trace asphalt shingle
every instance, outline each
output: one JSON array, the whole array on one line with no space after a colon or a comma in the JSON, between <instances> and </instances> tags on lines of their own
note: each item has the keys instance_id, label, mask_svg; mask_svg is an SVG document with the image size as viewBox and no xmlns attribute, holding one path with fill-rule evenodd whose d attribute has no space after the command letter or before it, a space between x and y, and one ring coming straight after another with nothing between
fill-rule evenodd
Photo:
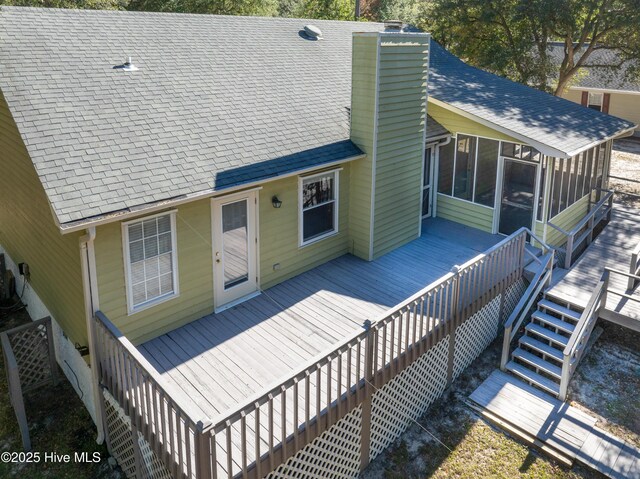
<instances>
[{"instance_id":1,"label":"asphalt shingle","mask_svg":"<svg viewBox=\"0 0 640 479\"><path fill-rule=\"evenodd\" d=\"M518 137L532 140L549 147L556 151L558 155L571 156L576 152L604 139L634 127L633 123L613 116L604 114L569 101L503 78L468 65L432 40L430 54L429 95L434 98L491 123Z\"/></svg>"},{"instance_id":2,"label":"asphalt shingle","mask_svg":"<svg viewBox=\"0 0 640 479\"><path fill-rule=\"evenodd\" d=\"M382 24L312 20L323 32L323 40L313 42L300 33L307 20L294 19L130 12L1 7L0 12L0 86L59 222L63 224L149 203L215 189L223 189L359 155L361 151L349 140L352 38L354 31L382 31ZM577 148L626 128L630 123L578 106L468 66L432 42L429 95L508 129L566 151ZM130 73L118 67L130 56L139 70ZM445 130L429 120L429 133Z\"/></svg>"}]
</instances>

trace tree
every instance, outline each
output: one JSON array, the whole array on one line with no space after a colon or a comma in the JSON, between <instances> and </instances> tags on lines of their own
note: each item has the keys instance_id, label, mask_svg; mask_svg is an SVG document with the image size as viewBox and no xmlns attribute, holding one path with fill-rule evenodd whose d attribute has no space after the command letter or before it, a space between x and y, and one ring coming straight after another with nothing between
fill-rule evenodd
<instances>
[{"instance_id":1,"label":"tree","mask_svg":"<svg viewBox=\"0 0 640 479\"><path fill-rule=\"evenodd\" d=\"M228 15L249 15L272 16L277 15L278 11L278 4L277 0L129 0L128 10L149 11L191 13L202 13Z\"/></svg>"},{"instance_id":2,"label":"tree","mask_svg":"<svg viewBox=\"0 0 640 479\"><path fill-rule=\"evenodd\" d=\"M304 18L340 20L353 20L355 13L355 3L350 0L303 0L300 10L296 16Z\"/></svg>"},{"instance_id":3,"label":"tree","mask_svg":"<svg viewBox=\"0 0 640 479\"><path fill-rule=\"evenodd\" d=\"M581 69L598 67L614 69L624 62L640 59L640 0L432 0L423 4L419 24L452 51L473 64L520 82L532 85L559 95L568 87ZM613 65L598 65L589 61L595 50L615 50L620 62ZM562 41L564 51L559 64L551 54L549 47L552 41ZM640 75L637 69L629 69L630 74Z\"/></svg>"},{"instance_id":4,"label":"tree","mask_svg":"<svg viewBox=\"0 0 640 479\"><path fill-rule=\"evenodd\" d=\"M92 9L100 9L105 10L122 9L126 8L126 0L0 0L0 5L23 6L37 7L56 8Z\"/></svg>"}]
</instances>

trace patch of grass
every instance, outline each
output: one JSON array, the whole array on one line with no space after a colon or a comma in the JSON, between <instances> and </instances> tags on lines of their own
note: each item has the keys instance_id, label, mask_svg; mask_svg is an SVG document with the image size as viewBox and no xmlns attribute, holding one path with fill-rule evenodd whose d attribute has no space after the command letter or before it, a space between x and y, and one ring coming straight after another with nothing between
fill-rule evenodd
<instances>
[{"instance_id":1,"label":"patch of grass","mask_svg":"<svg viewBox=\"0 0 640 479\"><path fill-rule=\"evenodd\" d=\"M112 470L107 461L108 454L105 446L96 444L96 434L95 427L84 405L62 373L60 373L61 381L57 386L46 386L25 395L25 406L33 451L41 454L40 463L25 464L0 462L0 477L5 478L11 477L37 479L80 479L84 478L111 479L119 479L125 476L118 470ZM8 397L8 388L2 355L0 355L0 452L22 452L22 442L15 414ZM5 330L30 321L27 311L22 310L0 318L0 330ZM71 455L72 461L68 463L43 462L44 452L54 452ZM90 457L95 451L100 453L101 461L97 463L76 462L73 460L75 452L87 452Z\"/></svg>"}]
</instances>

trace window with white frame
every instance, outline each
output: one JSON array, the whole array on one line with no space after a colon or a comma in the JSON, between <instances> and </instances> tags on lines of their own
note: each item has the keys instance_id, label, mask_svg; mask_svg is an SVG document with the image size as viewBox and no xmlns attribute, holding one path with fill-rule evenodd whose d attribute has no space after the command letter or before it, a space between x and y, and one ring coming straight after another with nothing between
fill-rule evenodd
<instances>
[{"instance_id":1,"label":"window with white frame","mask_svg":"<svg viewBox=\"0 0 640 479\"><path fill-rule=\"evenodd\" d=\"M178 294L175 229L175 212L170 212L134 221L123 223L123 234L129 313L135 312L148 306L172 297Z\"/></svg>"},{"instance_id":2,"label":"window with white frame","mask_svg":"<svg viewBox=\"0 0 640 479\"><path fill-rule=\"evenodd\" d=\"M338 171L332 171L308 177L300 178L300 244L305 245L335 233L338 229Z\"/></svg>"}]
</instances>

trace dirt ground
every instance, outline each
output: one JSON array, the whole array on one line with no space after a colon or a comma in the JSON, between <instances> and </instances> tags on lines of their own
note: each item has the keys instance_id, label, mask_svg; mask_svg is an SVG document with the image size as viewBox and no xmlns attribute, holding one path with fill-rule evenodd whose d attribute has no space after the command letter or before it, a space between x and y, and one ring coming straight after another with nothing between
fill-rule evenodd
<instances>
[{"instance_id":1,"label":"dirt ground","mask_svg":"<svg viewBox=\"0 0 640 479\"><path fill-rule=\"evenodd\" d=\"M501 478L552 478L563 479L586 478L604 478L601 474L577 465L570 470L541 455L490 426L465 404L466 397L499 365L502 338L498 338L463 374L427 412L361 474L361 479L430 478L444 479ZM571 403L598 419L598 426L620 437L630 440L637 445L640 438L640 399L636 393L640 388L640 353L637 347L640 336L618 327L604 324L602 333L579 368L572 382L570 392Z\"/></svg>"},{"instance_id":2,"label":"dirt ground","mask_svg":"<svg viewBox=\"0 0 640 479\"><path fill-rule=\"evenodd\" d=\"M46 386L25 395L25 406L33 451L41 454L41 462L28 464L16 462L12 463L0 462L0 478L59 479L125 479L120 469L111 467L108 462L108 453L105 446L96 444L96 430L87 410L63 374L60 372L61 382L56 386ZM15 414L8 397L8 390L3 358L0 353L0 453L23 451L21 438ZM0 332L31 321L25 309L9 311L6 304L0 304ZM75 452L100 453L100 462L95 463L61 462L44 462L43 457L46 452L54 452L73 456Z\"/></svg>"},{"instance_id":3,"label":"dirt ground","mask_svg":"<svg viewBox=\"0 0 640 479\"><path fill-rule=\"evenodd\" d=\"M629 206L640 208L640 196L635 196L640 194L640 138L627 138L614 141L612 154L609 187L620 193L615 196L616 202Z\"/></svg>"}]
</instances>

